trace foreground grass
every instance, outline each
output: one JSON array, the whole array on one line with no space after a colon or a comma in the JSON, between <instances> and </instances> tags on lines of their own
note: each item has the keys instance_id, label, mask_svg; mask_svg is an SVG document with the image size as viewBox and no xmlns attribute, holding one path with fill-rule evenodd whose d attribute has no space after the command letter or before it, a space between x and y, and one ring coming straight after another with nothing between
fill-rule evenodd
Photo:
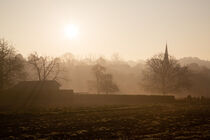
<instances>
[{"instance_id":1,"label":"foreground grass","mask_svg":"<svg viewBox=\"0 0 210 140\"><path fill-rule=\"evenodd\" d=\"M104 139L210 139L210 105L197 105L175 104L169 104L165 105L153 105L131 106L111 106L89 107L66 108L41 111L31 111L15 113L4 112L0 114L0 139L41 139Z\"/></svg>"}]
</instances>

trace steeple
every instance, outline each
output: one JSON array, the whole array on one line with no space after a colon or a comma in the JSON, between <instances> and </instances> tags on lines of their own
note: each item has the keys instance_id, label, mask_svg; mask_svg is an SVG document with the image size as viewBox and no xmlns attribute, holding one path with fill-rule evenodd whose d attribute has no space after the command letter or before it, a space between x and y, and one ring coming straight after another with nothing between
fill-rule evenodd
<instances>
[{"instance_id":1,"label":"steeple","mask_svg":"<svg viewBox=\"0 0 210 140\"><path fill-rule=\"evenodd\" d=\"M169 63L168 53L167 42L166 45L164 57L164 61L165 63Z\"/></svg>"}]
</instances>

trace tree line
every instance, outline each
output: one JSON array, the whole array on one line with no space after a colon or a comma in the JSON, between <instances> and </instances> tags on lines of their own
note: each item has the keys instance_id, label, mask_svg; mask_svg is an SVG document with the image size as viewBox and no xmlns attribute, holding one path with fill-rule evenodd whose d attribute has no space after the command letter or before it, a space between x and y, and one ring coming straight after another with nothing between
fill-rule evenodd
<instances>
[{"instance_id":1,"label":"tree line","mask_svg":"<svg viewBox=\"0 0 210 140\"><path fill-rule=\"evenodd\" d=\"M50 80L57 80L62 84L64 88L72 88L78 91L87 91L91 93L105 94L114 93L148 93L167 94L174 93L178 94L185 93L194 93L200 95L208 95L210 91L208 84L210 80L210 70L197 64L191 64L183 66L173 56L168 56L167 64L164 59L164 54L156 55L146 60L146 62L131 62L122 60L117 54L113 55L112 59L108 60L102 57L98 58L97 59L91 56L84 58L75 58L70 52L58 58L46 56L40 56L37 52L32 53L26 58L16 52L15 48L3 39L0 39L0 88L1 90L9 88L20 81L31 80L37 80L41 81Z\"/></svg>"},{"instance_id":2,"label":"tree line","mask_svg":"<svg viewBox=\"0 0 210 140\"><path fill-rule=\"evenodd\" d=\"M16 54L16 52L13 46L9 45L9 43L3 39L0 39L0 88L1 90L6 89L10 87L19 81L28 79L33 80L43 81L52 80L67 80L63 74L63 78L61 75L65 70L63 64L66 62L64 62L59 58L55 58L47 56L39 56L37 52L31 53L26 60L25 60L21 54ZM92 67L92 70L95 76L96 80L97 81L93 81L93 85L97 90L98 94L102 92L107 94L112 92L116 92L120 90L119 89L117 85L113 82L113 78L112 74L108 73L105 72L106 70L107 69L99 64L97 64Z\"/></svg>"}]
</instances>

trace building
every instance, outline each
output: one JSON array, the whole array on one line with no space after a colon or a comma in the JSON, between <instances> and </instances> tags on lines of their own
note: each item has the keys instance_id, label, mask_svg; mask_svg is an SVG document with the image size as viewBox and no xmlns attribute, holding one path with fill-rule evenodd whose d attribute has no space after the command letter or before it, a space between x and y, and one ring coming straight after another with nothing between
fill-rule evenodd
<instances>
[{"instance_id":1,"label":"building","mask_svg":"<svg viewBox=\"0 0 210 140\"><path fill-rule=\"evenodd\" d=\"M164 56L164 60L163 60L166 65L170 64L169 63L169 58L168 51L167 42L166 45Z\"/></svg>"},{"instance_id":2,"label":"building","mask_svg":"<svg viewBox=\"0 0 210 140\"><path fill-rule=\"evenodd\" d=\"M53 80L49 80L45 81L24 81L20 82L10 89L11 90L15 91L28 92L36 92L51 91L59 91L60 86L61 86L57 81Z\"/></svg>"}]
</instances>

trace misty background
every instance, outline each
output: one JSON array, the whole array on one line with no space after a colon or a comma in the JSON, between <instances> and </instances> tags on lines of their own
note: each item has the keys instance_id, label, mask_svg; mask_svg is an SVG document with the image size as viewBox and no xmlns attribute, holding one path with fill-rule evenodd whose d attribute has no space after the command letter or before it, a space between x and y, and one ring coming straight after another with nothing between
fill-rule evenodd
<instances>
[{"instance_id":1,"label":"misty background","mask_svg":"<svg viewBox=\"0 0 210 140\"><path fill-rule=\"evenodd\" d=\"M109 0L76 0L5 0L0 0L0 20L0 38L4 38L8 44L15 48L11 55L0 63L4 62L4 66L0 66L2 71L7 70L11 74L7 74L6 79L0 78L0 82L5 80L5 88L9 88L20 81L31 80L40 80L37 76L36 64L30 58L34 51L37 52L38 57L47 63L52 62L56 58L56 67L59 67L59 76L55 79L61 83L63 89L72 89L76 92L81 92L96 93L96 89L93 85L96 78L94 75L93 68L97 63L106 69L106 74L117 86L120 90L111 94L159 94L158 91L149 92L141 85L147 61L157 54L164 53L165 46L165 42L168 42L169 55L174 56L180 65L188 69L190 86L186 89L173 94L180 96L184 96L190 94L197 96L209 96L210 92L209 84L210 80L210 63L209 59L210 45L209 41L210 31L210 11L210 1L206 0L178 0L174 1L162 0L117 0L113 1ZM68 38L65 34L69 25L74 25L78 31L74 39ZM13 66L13 70L18 70L11 73L9 66ZM5 77L2 73L0 77ZM13 65L7 65L8 62Z\"/></svg>"},{"instance_id":2,"label":"misty background","mask_svg":"<svg viewBox=\"0 0 210 140\"><path fill-rule=\"evenodd\" d=\"M47 56L39 56L41 58L46 58L46 60L56 60L56 62L59 66L59 75L56 75L56 78L48 77L42 80L56 80L61 84L61 89L73 89L77 93L88 93L90 94L97 93L97 88L92 85L96 79L94 74L93 67L98 64L104 67L108 73L112 76L112 79L119 89L117 92L109 93L110 94L163 94L157 90L155 91L147 91L141 84L143 81L144 72L146 68L146 63L150 58L150 56L147 60L129 61L121 58L119 54L113 54L111 58L100 57L90 56L79 57L75 56L71 53L67 53L59 57L55 58ZM210 80L210 61L202 60L198 58L194 57L185 57L178 60L177 61L180 65L185 67L189 70L188 74L189 80L189 86L186 90L171 92L167 94L173 94L179 97L185 96L189 94L195 96L209 96L210 90L209 84ZM19 68L18 73L14 73L11 77L6 84L5 88L10 88L16 84L21 81L29 81L40 80L42 79L38 79L37 72L31 62L31 58L34 54L39 55L36 53L32 53L27 57L23 57L23 55L14 51L12 55L16 60L17 66ZM169 55L170 53L170 46L169 48Z\"/></svg>"}]
</instances>

